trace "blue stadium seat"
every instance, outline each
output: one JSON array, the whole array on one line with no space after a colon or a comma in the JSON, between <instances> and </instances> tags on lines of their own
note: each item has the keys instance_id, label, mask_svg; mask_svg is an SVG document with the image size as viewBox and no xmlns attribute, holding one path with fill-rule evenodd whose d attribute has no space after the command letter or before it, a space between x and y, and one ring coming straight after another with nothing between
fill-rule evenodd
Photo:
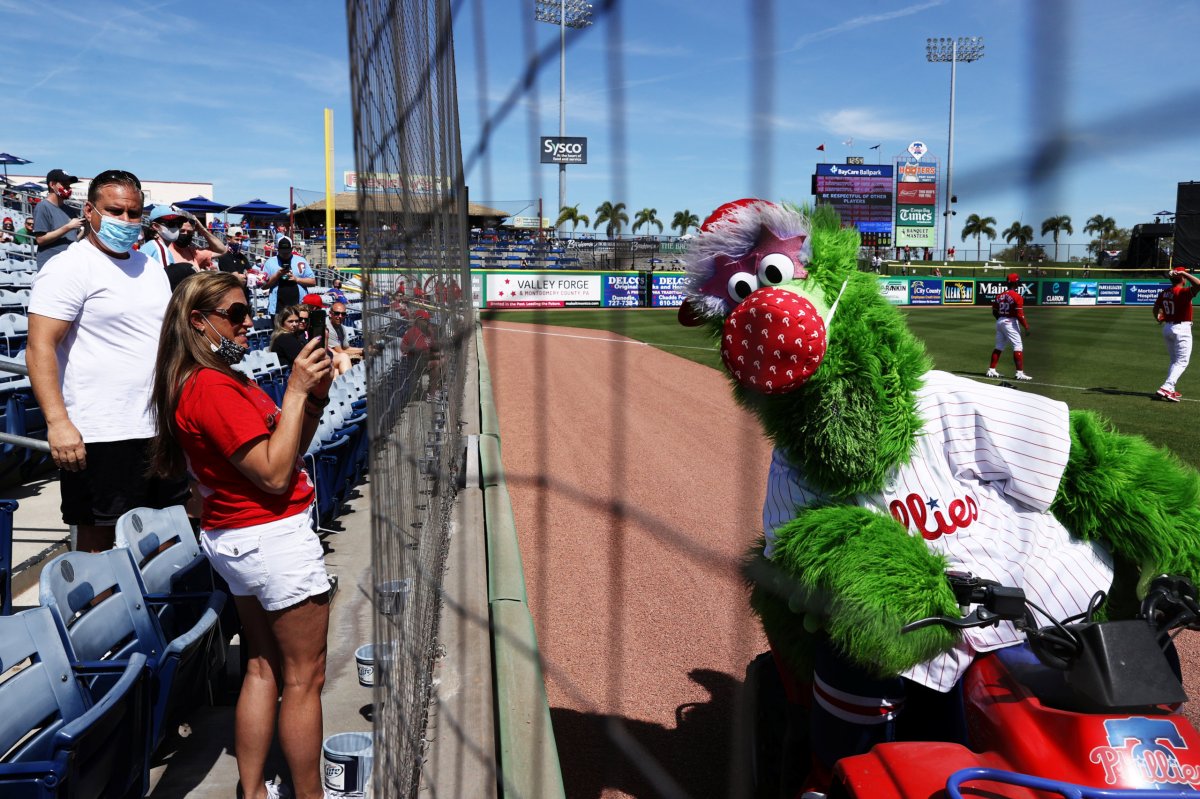
<instances>
[{"instance_id":1,"label":"blue stadium seat","mask_svg":"<svg viewBox=\"0 0 1200 799\"><path fill-rule=\"evenodd\" d=\"M152 750L158 746L177 715L196 704L197 686L204 686L219 615L227 598L223 592L211 592L197 623L190 630L168 642L156 617L152 612L130 550L123 548L100 553L69 552L54 559L40 573L40 603L50 608L68 638L68 650L75 661L122 661L137 653L144 654L156 688L152 699Z\"/></svg>"},{"instance_id":2,"label":"blue stadium seat","mask_svg":"<svg viewBox=\"0 0 1200 799\"><path fill-rule=\"evenodd\" d=\"M12 595L11 582L13 565L12 560L13 556L12 552L13 516L18 507L18 503L13 499L0 500L0 615L6 616L12 613Z\"/></svg>"},{"instance_id":3,"label":"blue stadium seat","mask_svg":"<svg viewBox=\"0 0 1200 799\"><path fill-rule=\"evenodd\" d=\"M108 799L112 797L141 797L148 787L149 687L146 656L133 652L125 662L107 664L73 664L50 608L39 607L0 619L0 674L9 677L0 684L0 753L0 795L8 799ZM86 681L105 674L107 687L97 694L88 689Z\"/></svg>"}]
</instances>

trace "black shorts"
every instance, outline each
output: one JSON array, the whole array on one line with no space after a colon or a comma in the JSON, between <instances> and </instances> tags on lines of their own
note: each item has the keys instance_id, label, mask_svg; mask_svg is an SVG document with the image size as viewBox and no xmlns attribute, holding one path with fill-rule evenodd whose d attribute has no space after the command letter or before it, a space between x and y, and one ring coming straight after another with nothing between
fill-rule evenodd
<instances>
[{"instance_id":1,"label":"black shorts","mask_svg":"<svg viewBox=\"0 0 1200 799\"><path fill-rule=\"evenodd\" d=\"M136 507L163 508L187 503L190 493L186 476L169 480L147 477L150 438L85 444L87 465L84 470L76 472L60 470L61 509L64 524L72 525L114 526L121 515Z\"/></svg>"}]
</instances>

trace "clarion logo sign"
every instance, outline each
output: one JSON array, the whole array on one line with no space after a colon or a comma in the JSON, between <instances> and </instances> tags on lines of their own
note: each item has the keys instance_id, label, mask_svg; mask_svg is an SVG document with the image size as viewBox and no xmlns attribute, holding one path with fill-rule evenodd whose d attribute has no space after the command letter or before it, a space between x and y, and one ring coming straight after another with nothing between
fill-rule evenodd
<instances>
[{"instance_id":1,"label":"clarion logo sign","mask_svg":"<svg viewBox=\"0 0 1200 799\"><path fill-rule=\"evenodd\" d=\"M540 142L541 163L580 164L587 164L587 137L541 137Z\"/></svg>"}]
</instances>

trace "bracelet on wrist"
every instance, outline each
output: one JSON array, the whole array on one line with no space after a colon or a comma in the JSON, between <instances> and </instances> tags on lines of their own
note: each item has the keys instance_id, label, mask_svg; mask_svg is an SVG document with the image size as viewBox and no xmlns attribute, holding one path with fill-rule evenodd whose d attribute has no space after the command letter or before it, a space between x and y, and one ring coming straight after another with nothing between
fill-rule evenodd
<instances>
[{"instance_id":1,"label":"bracelet on wrist","mask_svg":"<svg viewBox=\"0 0 1200 799\"><path fill-rule=\"evenodd\" d=\"M329 396L319 397L309 392L306 397L306 401L316 407L323 409L329 404L330 400Z\"/></svg>"}]
</instances>

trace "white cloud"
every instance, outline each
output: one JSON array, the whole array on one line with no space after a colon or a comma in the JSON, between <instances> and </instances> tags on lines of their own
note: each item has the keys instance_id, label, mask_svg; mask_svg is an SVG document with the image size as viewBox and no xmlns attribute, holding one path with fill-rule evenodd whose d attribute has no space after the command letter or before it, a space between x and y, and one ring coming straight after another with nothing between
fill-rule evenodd
<instances>
[{"instance_id":1,"label":"white cloud","mask_svg":"<svg viewBox=\"0 0 1200 799\"><path fill-rule=\"evenodd\" d=\"M822 127L832 135L850 137L858 139L901 139L911 136L912 132L917 127L913 122L882 117L874 109L857 107L848 107L817 114L817 120Z\"/></svg>"},{"instance_id":2,"label":"white cloud","mask_svg":"<svg viewBox=\"0 0 1200 799\"><path fill-rule=\"evenodd\" d=\"M931 0L883 13L857 16L827 28L804 35L798 38L790 49L783 52L789 52L798 50L811 43L839 35L848 31L912 15L944 4L947 0Z\"/></svg>"}]
</instances>

